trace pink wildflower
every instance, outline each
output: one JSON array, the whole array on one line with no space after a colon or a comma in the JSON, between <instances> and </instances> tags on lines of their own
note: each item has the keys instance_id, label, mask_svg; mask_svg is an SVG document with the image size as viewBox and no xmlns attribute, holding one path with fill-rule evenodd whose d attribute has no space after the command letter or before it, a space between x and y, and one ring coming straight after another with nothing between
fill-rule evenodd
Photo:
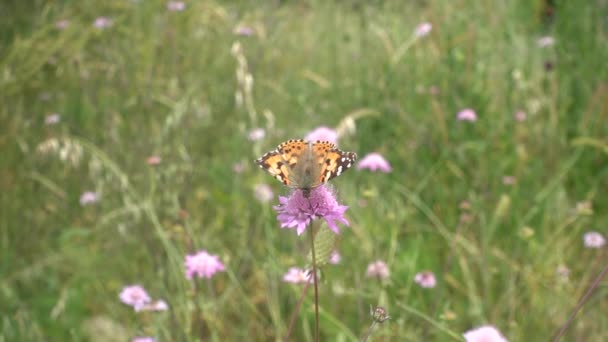
<instances>
[{"instance_id":1,"label":"pink wildflower","mask_svg":"<svg viewBox=\"0 0 608 342\"><path fill-rule=\"evenodd\" d=\"M225 271L225 266L219 259L218 255L210 255L207 251L203 250L193 255L187 255L185 258L186 278L191 279L195 276L202 278L210 278L217 272Z\"/></svg>"},{"instance_id":2,"label":"pink wildflower","mask_svg":"<svg viewBox=\"0 0 608 342\"><path fill-rule=\"evenodd\" d=\"M274 194L272 188L267 184L257 184L254 189L254 194L257 200L263 203L268 202L274 198Z\"/></svg>"},{"instance_id":3,"label":"pink wildflower","mask_svg":"<svg viewBox=\"0 0 608 342\"><path fill-rule=\"evenodd\" d=\"M247 26L238 26L234 29L233 33L240 36L252 36L255 32L256 31L252 28Z\"/></svg>"},{"instance_id":4,"label":"pink wildflower","mask_svg":"<svg viewBox=\"0 0 608 342\"><path fill-rule=\"evenodd\" d=\"M522 122L526 120L527 116L526 112L519 110L521 111L517 111L514 115L515 120L519 122Z\"/></svg>"},{"instance_id":5,"label":"pink wildflower","mask_svg":"<svg viewBox=\"0 0 608 342\"><path fill-rule=\"evenodd\" d=\"M248 139L251 141L257 141L262 140L265 136L265 130L262 128L255 128L251 130L250 130L248 134Z\"/></svg>"},{"instance_id":6,"label":"pink wildflower","mask_svg":"<svg viewBox=\"0 0 608 342\"><path fill-rule=\"evenodd\" d=\"M606 240L602 234L598 232L594 231L590 231L590 232L585 233L583 237L584 245L585 247L590 248L600 248L604 246L606 242Z\"/></svg>"},{"instance_id":7,"label":"pink wildflower","mask_svg":"<svg viewBox=\"0 0 608 342\"><path fill-rule=\"evenodd\" d=\"M141 311L149 302L150 304L151 299L146 291L142 286L138 285L133 285L124 287L119 296L120 300L125 304L132 306L136 311Z\"/></svg>"},{"instance_id":8,"label":"pink wildflower","mask_svg":"<svg viewBox=\"0 0 608 342\"><path fill-rule=\"evenodd\" d=\"M99 17L97 18L96 18L93 24L93 26L99 29L103 29L111 27L113 25L113 21L110 19L106 17Z\"/></svg>"},{"instance_id":9,"label":"pink wildflower","mask_svg":"<svg viewBox=\"0 0 608 342\"><path fill-rule=\"evenodd\" d=\"M313 280L309 271L305 270L295 267L291 267L288 271L283 277L283 280L286 282L297 284L308 282L312 284Z\"/></svg>"},{"instance_id":10,"label":"pink wildflower","mask_svg":"<svg viewBox=\"0 0 608 342\"><path fill-rule=\"evenodd\" d=\"M367 169L373 171L378 171L386 173L390 173L392 169L388 161L381 155L377 153L370 153L367 155L357 163L357 170Z\"/></svg>"},{"instance_id":11,"label":"pink wildflower","mask_svg":"<svg viewBox=\"0 0 608 342\"><path fill-rule=\"evenodd\" d=\"M348 207L338 203L333 193L325 186L321 186L311 190L307 199L300 190L293 191L289 197L279 196L280 205L273 207L278 213L277 218L281 224L281 228L296 228L297 235L301 235L314 218L323 218L331 230L338 234L340 231L335 221L348 225L349 223L344 216L344 214Z\"/></svg>"},{"instance_id":12,"label":"pink wildflower","mask_svg":"<svg viewBox=\"0 0 608 342\"><path fill-rule=\"evenodd\" d=\"M387 265L382 261L380 260L375 261L369 264L366 272L366 276L369 277L376 277L380 279L386 279L390 276L390 272Z\"/></svg>"},{"instance_id":13,"label":"pink wildflower","mask_svg":"<svg viewBox=\"0 0 608 342\"><path fill-rule=\"evenodd\" d=\"M484 326L465 332L464 337L467 342L508 342L495 327L487 325L489 326Z\"/></svg>"},{"instance_id":14,"label":"pink wildflower","mask_svg":"<svg viewBox=\"0 0 608 342\"><path fill-rule=\"evenodd\" d=\"M79 201L82 206L84 206L96 203L99 201L99 197L98 193L89 191L85 191L81 196Z\"/></svg>"},{"instance_id":15,"label":"pink wildflower","mask_svg":"<svg viewBox=\"0 0 608 342\"><path fill-rule=\"evenodd\" d=\"M434 288L436 285L436 279L434 273L430 271L424 271L416 274L415 277L414 281L419 285L424 288Z\"/></svg>"},{"instance_id":16,"label":"pink wildflower","mask_svg":"<svg viewBox=\"0 0 608 342\"><path fill-rule=\"evenodd\" d=\"M60 30L62 30L68 27L70 23L69 20L63 19L64 20L60 20L55 23L55 27Z\"/></svg>"},{"instance_id":17,"label":"pink wildflower","mask_svg":"<svg viewBox=\"0 0 608 342\"><path fill-rule=\"evenodd\" d=\"M61 119L61 117L60 115L56 113L54 113L47 115L45 118L45 124L48 125L53 125L59 123Z\"/></svg>"},{"instance_id":18,"label":"pink wildflower","mask_svg":"<svg viewBox=\"0 0 608 342\"><path fill-rule=\"evenodd\" d=\"M182 11L184 10L186 6L184 2L180 1L169 1L167 4L167 9L170 11L174 11L174 12L178 11Z\"/></svg>"},{"instance_id":19,"label":"pink wildflower","mask_svg":"<svg viewBox=\"0 0 608 342\"><path fill-rule=\"evenodd\" d=\"M432 24L428 22L426 22L419 24L416 28L415 32L415 36L419 38L427 35L431 32L432 28Z\"/></svg>"},{"instance_id":20,"label":"pink wildflower","mask_svg":"<svg viewBox=\"0 0 608 342\"><path fill-rule=\"evenodd\" d=\"M551 46L555 44L555 40L553 37L549 36L544 36L546 37L540 37L542 38L538 39L537 43L539 47L543 48Z\"/></svg>"},{"instance_id":21,"label":"pink wildflower","mask_svg":"<svg viewBox=\"0 0 608 342\"><path fill-rule=\"evenodd\" d=\"M337 144L338 140L338 136L336 131L329 128L325 126L320 126L310 132L306 135L305 139L309 141L328 141L332 143Z\"/></svg>"},{"instance_id":22,"label":"pink wildflower","mask_svg":"<svg viewBox=\"0 0 608 342\"><path fill-rule=\"evenodd\" d=\"M132 339L132 342L156 342L156 339L152 337L136 337Z\"/></svg>"},{"instance_id":23,"label":"pink wildflower","mask_svg":"<svg viewBox=\"0 0 608 342\"><path fill-rule=\"evenodd\" d=\"M465 121L474 122L477 120L477 115L474 110L473 110L469 108L466 108L457 113L457 120L461 121Z\"/></svg>"},{"instance_id":24,"label":"pink wildflower","mask_svg":"<svg viewBox=\"0 0 608 342\"><path fill-rule=\"evenodd\" d=\"M146 160L146 163L151 166L155 166L160 164L162 160L161 157L156 155L151 155L153 156L149 156Z\"/></svg>"},{"instance_id":25,"label":"pink wildflower","mask_svg":"<svg viewBox=\"0 0 608 342\"><path fill-rule=\"evenodd\" d=\"M339 264L341 261L341 257L340 253L336 250L333 250L331 254L329 259L329 263L332 264Z\"/></svg>"}]
</instances>

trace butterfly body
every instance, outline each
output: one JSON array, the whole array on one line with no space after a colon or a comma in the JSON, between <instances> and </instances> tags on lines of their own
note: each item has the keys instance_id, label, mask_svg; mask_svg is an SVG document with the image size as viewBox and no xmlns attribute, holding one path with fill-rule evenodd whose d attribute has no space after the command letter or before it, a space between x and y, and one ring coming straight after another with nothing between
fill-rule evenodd
<instances>
[{"instance_id":1,"label":"butterfly body","mask_svg":"<svg viewBox=\"0 0 608 342\"><path fill-rule=\"evenodd\" d=\"M357 159L357 155L352 152L345 152L336 148L334 144L326 141L321 141L311 142L300 139L298 140L289 140L279 145L276 150L268 152L255 161L259 166L287 186L301 190L306 198L311 190L338 176L344 171L352 166Z\"/></svg>"}]
</instances>

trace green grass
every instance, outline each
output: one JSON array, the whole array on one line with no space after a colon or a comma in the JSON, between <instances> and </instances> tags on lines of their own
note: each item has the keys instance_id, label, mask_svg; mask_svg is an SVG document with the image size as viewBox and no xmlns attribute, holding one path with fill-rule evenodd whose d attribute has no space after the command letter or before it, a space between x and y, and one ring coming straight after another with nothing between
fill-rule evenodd
<instances>
[{"instance_id":1,"label":"green grass","mask_svg":"<svg viewBox=\"0 0 608 342\"><path fill-rule=\"evenodd\" d=\"M0 4L0 81L0 283L1 341L125 340L138 335L156 336L159 341L206 340L281 340L304 287L281 281L288 268L307 264L307 235L280 229L272 205L254 200L254 184L269 183L279 195L289 192L251 162L286 139L302 137L318 125L351 127L340 139L340 148L363 155L376 151L387 157L394 170L388 174L351 170L332 182L352 224L339 235L342 264L325 266L320 286L321 337L323 341L347 341L361 339L370 324L369 305L382 305L392 318L373 330L370 341L450 341L477 325L494 324L511 341L545 341L555 334L604 263L607 249L586 249L581 236L592 229L607 234L608 190L608 7L601 1L580 2L556 1L553 19L542 16L543 1L307 1L273 1L259 6L252 2L190 1L183 12L167 12L165 0L115 1L33 1L27 7L17 1ZM601 285L565 335L564 341L607 340L606 292ZM184 278L183 257L201 248L220 256L228 271L196 284ZM171 309L161 313L136 313L117 299L121 288L132 283L142 284L154 298L165 298ZM292 333L292 340L313 340L315 316L310 288ZM367 264L377 259L386 260L392 274L385 283L364 277ZM238 41L253 83L249 92L235 77L240 65L231 50ZM422 289L413 282L415 273L430 269L439 277L436 289ZM57 153L41 153L40 146L54 139L75 159L62 160ZM102 194L98 204L82 207L78 197L88 189ZM471 123L456 121L456 113L467 106L476 110L479 120ZM412 41L414 28L424 20L433 23L431 35ZM248 142L247 132L256 127L267 129L264 140ZM99 15L111 18L114 25L101 31L91 24ZM252 27L257 33L249 38L232 33L238 24ZM555 46L538 48L537 39L547 35L555 37ZM555 270L562 264L570 269L569 281L560 280ZM44 125L45 116L60 112L60 124ZM154 168L145 163L149 155L161 155L162 163ZM514 121L513 114L520 109L529 114L524 122ZM575 209L583 200L591 202L592 212ZM503 185L503 176L516 176L515 185ZM59 31L54 24L64 18L71 24ZM232 171L236 162L246 166L240 175ZM237 91L244 95L244 104L234 101ZM471 204L468 210L458 208L465 199ZM427 91L433 85L440 90L435 96ZM463 223L461 215L466 211L471 219Z\"/></svg>"}]
</instances>

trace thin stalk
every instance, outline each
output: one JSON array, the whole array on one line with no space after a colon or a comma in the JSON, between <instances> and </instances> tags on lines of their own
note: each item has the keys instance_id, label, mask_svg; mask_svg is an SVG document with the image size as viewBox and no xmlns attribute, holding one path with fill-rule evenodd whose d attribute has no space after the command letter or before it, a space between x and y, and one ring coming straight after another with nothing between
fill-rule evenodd
<instances>
[{"instance_id":1,"label":"thin stalk","mask_svg":"<svg viewBox=\"0 0 608 342\"><path fill-rule=\"evenodd\" d=\"M295 323L295 321L301 309L302 304L306 294L309 287L309 283L307 282L306 282L303 289L302 293L298 301L295 309L290 320L288 330L284 339L282 340L287 341L288 341L293 330L293 327Z\"/></svg>"},{"instance_id":2,"label":"thin stalk","mask_svg":"<svg viewBox=\"0 0 608 342\"><path fill-rule=\"evenodd\" d=\"M573 321L576 315L587 301L591 295L608 273L608 264L606 264L600 273L580 299L568 319L562 326L558 332L554 336L552 341L557 342L561 339Z\"/></svg>"},{"instance_id":3,"label":"thin stalk","mask_svg":"<svg viewBox=\"0 0 608 342\"><path fill-rule=\"evenodd\" d=\"M371 334L372 330L377 323L376 321L373 321L371 325L369 327L365 335L362 337L361 342L366 342L368 338Z\"/></svg>"},{"instance_id":4,"label":"thin stalk","mask_svg":"<svg viewBox=\"0 0 608 342\"><path fill-rule=\"evenodd\" d=\"M312 269L314 288L314 294L315 316L315 342L319 342L319 316L318 293L317 273L316 266L316 255L315 248L313 227L312 226L307 229L310 231L311 250L312 260Z\"/></svg>"}]
</instances>

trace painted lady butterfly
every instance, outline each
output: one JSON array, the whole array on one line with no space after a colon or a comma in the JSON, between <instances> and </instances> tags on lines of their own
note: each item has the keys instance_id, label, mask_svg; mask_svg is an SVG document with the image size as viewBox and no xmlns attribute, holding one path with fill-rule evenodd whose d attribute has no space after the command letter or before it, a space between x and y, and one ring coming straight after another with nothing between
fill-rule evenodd
<instances>
[{"instance_id":1,"label":"painted lady butterfly","mask_svg":"<svg viewBox=\"0 0 608 342\"><path fill-rule=\"evenodd\" d=\"M280 144L276 150L265 153L263 156L255 161L259 166L287 186L301 190L307 198L311 190L325 183L329 180L338 176L353 165L357 158L356 152L345 152L340 150L332 143L325 141L310 142L302 139L296 140L289 140Z\"/></svg>"}]
</instances>

